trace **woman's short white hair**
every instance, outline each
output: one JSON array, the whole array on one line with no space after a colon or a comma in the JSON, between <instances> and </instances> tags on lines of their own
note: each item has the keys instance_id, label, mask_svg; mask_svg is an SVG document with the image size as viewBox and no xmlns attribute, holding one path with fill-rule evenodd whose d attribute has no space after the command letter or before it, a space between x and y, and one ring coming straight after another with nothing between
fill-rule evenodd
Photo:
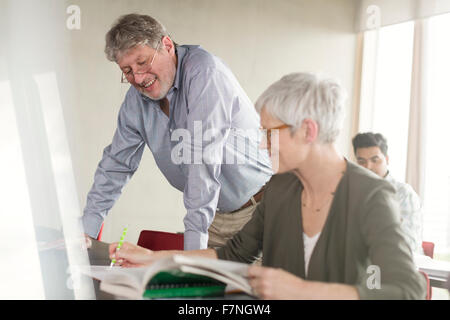
<instances>
[{"instance_id":1,"label":"woman's short white hair","mask_svg":"<svg viewBox=\"0 0 450 320\"><path fill-rule=\"evenodd\" d=\"M332 143L336 141L341 129L344 116L344 103L346 96L345 90L341 86L336 80L309 73L294 73L284 76L267 88L256 101L255 108L260 113L263 108L272 116L276 117L283 122L290 125L295 129L301 126L302 122L306 119L311 119L317 122L319 127L319 131L318 140L322 143Z\"/></svg>"}]
</instances>

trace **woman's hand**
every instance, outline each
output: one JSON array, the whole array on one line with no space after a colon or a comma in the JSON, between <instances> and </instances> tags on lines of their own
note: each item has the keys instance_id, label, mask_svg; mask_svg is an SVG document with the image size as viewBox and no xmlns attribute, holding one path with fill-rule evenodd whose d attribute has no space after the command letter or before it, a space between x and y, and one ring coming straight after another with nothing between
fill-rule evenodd
<instances>
[{"instance_id":1,"label":"woman's hand","mask_svg":"<svg viewBox=\"0 0 450 320\"><path fill-rule=\"evenodd\" d=\"M144 248L127 242L122 243L122 245L118 251L115 251L119 243L116 242L109 245L109 255L111 259L116 258L116 266L129 267L141 267L152 263L153 259L154 261L153 251Z\"/></svg>"},{"instance_id":2,"label":"woman's hand","mask_svg":"<svg viewBox=\"0 0 450 320\"><path fill-rule=\"evenodd\" d=\"M265 299L281 299L285 300L294 299L302 299L302 292L305 281L298 277L286 271L279 269L257 266L250 266L248 272L250 280L249 281L255 295L260 298Z\"/></svg>"},{"instance_id":3,"label":"woman's hand","mask_svg":"<svg viewBox=\"0 0 450 320\"><path fill-rule=\"evenodd\" d=\"M284 270L257 266L250 266L248 271L249 281L255 295L263 299L281 299L286 300L295 299L299 300L308 299L320 300L329 299L335 300L348 299L359 299L359 293L355 286L339 283L328 283L308 280L304 280Z\"/></svg>"}]
</instances>

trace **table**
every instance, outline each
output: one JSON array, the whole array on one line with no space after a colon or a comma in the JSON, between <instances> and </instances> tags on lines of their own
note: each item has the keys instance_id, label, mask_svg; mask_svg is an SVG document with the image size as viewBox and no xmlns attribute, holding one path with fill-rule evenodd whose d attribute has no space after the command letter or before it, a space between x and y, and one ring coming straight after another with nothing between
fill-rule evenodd
<instances>
[{"instance_id":1,"label":"table","mask_svg":"<svg viewBox=\"0 0 450 320\"><path fill-rule=\"evenodd\" d=\"M431 276L431 275L427 273L430 281L430 286L434 287L439 288L447 289L450 288L450 284L448 282L449 280L444 277Z\"/></svg>"},{"instance_id":2,"label":"table","mask_svg":"<svg viewBox=\"0 0 450 320\"><path fill-rule=\"evenodd\" d=\"M415 263L419 270L425 272L428 276L432 287L448 289L450 288L450 262L446 261L442 261L433 259L429 257L420 255L414 255L414 259Z\"/></svg>"}]
</instances>

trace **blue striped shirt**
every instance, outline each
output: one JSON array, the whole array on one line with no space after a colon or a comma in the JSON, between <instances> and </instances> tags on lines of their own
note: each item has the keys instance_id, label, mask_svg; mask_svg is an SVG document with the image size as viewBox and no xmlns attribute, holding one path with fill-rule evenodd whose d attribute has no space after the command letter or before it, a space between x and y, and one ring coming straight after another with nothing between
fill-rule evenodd
<instances>
[{"instance_id":1,"label":"blue striped shirt","mask_svg":"<svg viewBox=\"0 0 450 320\"><path fill-rule=\"evenodd\" d=\"M85 233L95 238L106 215L120 195L123 187L138 168L145 145L149 147L159 168L172 186L183 192L184 205L187 211L184 219L185 231L185 250L207 248L208 230L216 212L230 212L239 208L251 198L270 178L272 174L269 156L266 150L259 149L260 135L258 134L259 118L251 102L228 67L219 59L198 46L177 46L178 63L174 84L167 94L170 110L168 118L163 112L158 103L142 95L138 90L131 86L119 111L117 128L111 144L104 149L103 156L96 170L93 185L87 196L87 202L82 219Z\"/></svg>"}]
</instances>

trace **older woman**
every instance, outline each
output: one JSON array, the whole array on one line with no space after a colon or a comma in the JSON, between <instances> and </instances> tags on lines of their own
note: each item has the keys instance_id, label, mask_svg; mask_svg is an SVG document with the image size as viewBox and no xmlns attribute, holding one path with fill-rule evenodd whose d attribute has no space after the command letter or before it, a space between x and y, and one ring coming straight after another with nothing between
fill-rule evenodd
<instances>
[{"instance_id":1,"label":"older woman","mask_svg":"<svg viewBox=\"0 0 450 320\"><path fill-rule=\"evenodd\" d=\"M262 250L263 254L262 266L249 267L250 282L256 295L262 298L275 299L423 299L425 295L425 280L415 267L411 255L399 225L399 210L394 198L394 189L390 184L368 171L348 161L340 154L335 145L342 124L344 92L335 81L304 73L295 73L284 77L269 87L257 101L256 108L260 114L262 127L267 129L268 144L277 173L267 185L264 197L250 221L223 248L189 251L185 254L245 262L252 262ZM146 264L175 251L154 252L126 243L117 254L125 266ZM117 244L113 244L110 248L112 256Z\"/></svg>"}]
</instances>

